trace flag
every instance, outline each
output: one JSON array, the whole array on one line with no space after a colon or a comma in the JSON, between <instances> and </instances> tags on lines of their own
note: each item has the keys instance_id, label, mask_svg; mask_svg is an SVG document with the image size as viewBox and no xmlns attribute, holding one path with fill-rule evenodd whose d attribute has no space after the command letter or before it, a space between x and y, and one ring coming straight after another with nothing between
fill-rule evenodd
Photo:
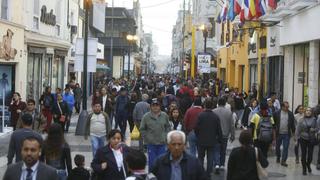
<instances>
[{"instance_id":1,"label":"flag","mask_svg":"<svg viewBox=\"0 0 320 180\"><path fill-rule=\"evenodd\" d=\"M240 14L243 0L234 0L234 9L235 15L236 15Z\"/></svg>"},{"instance_id":2,"label":"flag","mask_svg":"<svg viewBox=\"0 0 320 180\"><path fill-rule=\"evenodd\" d=\"M247 0L243 0L242 2L240 14L239 13L241 23L244 23L246 18L246 12L245 14L246 9L245 11L246 7L245 2Z\"/></svg>"},{"instance_id":3,"label":"flag","mask_svg":"<svg viewBox=\"0 0 320 180\"><path fill-rule=\"evenodd\" d=\"M272 8L270 9L275 10L277 7L277 0L266 0L267 4L267 7Z\"/></svg>"},{"instance_id":4,"label":"flag","mask_svg":"<svg viewBox=\"0 0 320 180\"><path fill-rule=\"evenodd\" d=\"M228 9L227 0L223 7L220 15L221 17L221 21L224 22L225 22L227 18Z\"/></svg>"},{"instance_id":5,"label":"flag","mask_svg":"<svg viewBox=\"0 0 320 180\"><path fill-rule=\"evenodd\" d=\"M260 1L262 0L255 0L255 5L256 15L255 16L257 19L261 17L262 15L262 13L260 7Z\"/></svg>"},{"instance_id":6,"label":"flag","mask_svg":"<svg viewBox=\"0 0 320 180\"><path fill-rule=\"evenodd\" d=\"M234 7L234 1L236 0L230 0L228 12L228 18L231 22L232 21L234 20L236 15L235 16Z\"/></svg>"},{"instance_id":7,"label":"flag","mask_svg":"<svg viewBox=\"0 0 320 180\"><path fill-rule=\"evenodd\" d=\"M266 4L265 0L260 0L259 6L260 4L260 9L262 16L266 14L267 10Z\"/></svg>"},{"instance_id":8,"label":"flag","mask_svg":"<svg viewBox=\"0 0 320 180\"><path fill-rule=\"evenodd\" d=\"M256 11L255 0L249 0L249 10L250 14L249 15L249 19L251 19L255 17L256 15Z\"/></svg>"},{"instance_id":9,"label":"flag","mask_svg":"<svg viewBox=\"0 0 320 180\"><path fill-rule=\"evenodd\" d=\"M221 22L221 11L220 11L217 18L216 22L220 24Z\"/></svg>"}]
</instances>

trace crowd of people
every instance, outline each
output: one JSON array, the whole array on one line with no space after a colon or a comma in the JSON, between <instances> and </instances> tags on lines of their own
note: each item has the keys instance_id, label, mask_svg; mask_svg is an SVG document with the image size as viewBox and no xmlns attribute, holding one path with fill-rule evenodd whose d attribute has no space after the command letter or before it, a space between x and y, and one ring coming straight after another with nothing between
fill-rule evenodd
<instances>
[{"instance_id":1,"label":"crowd of people","mask_svg":"<svg viewBox=\"0 0 320 180\"><path fill-rule=\"evenodd\" d=\"M288 102L279 100L276 93L271 93L268 97L257 99L258 93L254 85L248 93L235 88L224 87L221 82L214 80L183 80L168 76L152 76L130 81L112 79L108 82L97 84L92 97L92 111L88 116L85 126L84 139L90 139L92 150L93 159L90 172L84 168L85 157L79 154L73 158L77 167L72 168L71 149L64 137L69 130L72 112L79 113L82 99L82 91L79 84L71 83L64 88L64 93L59 87L53 94L50 87L46 88L39 101L40 111L36 108L36 101L28 98L27 103L22 101L18 92L13 93L13 100L9 108L11 115L11 125L14 129L10 142L8 156L8 168L3 179L12 180L14 173L20 172L22 179L31 180L36 177L41 179L43 170L51 174L54 169L56 174L49 177L55 179L90 179L132 180L136 179L181 180L206 180L211 178L213 173L217 174L226 169L228 180L256 180L260 179L259 168L266 168L269 164L268 159L271 149L275 148L276 160L282 167L287 167L288 152L291 138L293 139L296 159L296 163L302 163L302 175L312 172L311 166L314 147L319 146L320 130L320 105L315 108L298 106L295 112L291 112ZM137 130L141 136L136 147L131 147L124 143L127 138L126 134ZM236 129L241 131L239 139L240 146L233 149L226 164L228 142L232 143L235 139ZM320 170L320 149L316 168ZM16 164L10 165L15 157Z\"/></svg>"}]
</instances>

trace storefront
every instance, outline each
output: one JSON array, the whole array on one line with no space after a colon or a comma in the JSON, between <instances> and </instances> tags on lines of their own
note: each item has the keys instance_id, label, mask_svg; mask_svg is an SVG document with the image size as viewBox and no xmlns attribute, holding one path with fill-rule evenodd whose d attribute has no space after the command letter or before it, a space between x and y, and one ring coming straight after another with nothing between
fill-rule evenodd
<instances>
[{"instance_id":1,"label":"storefront","mask_svg":"<svg viewBox=\"0 0 320 180\"><path fill-rule=\"evenodd\" d=\"M22 100L25 100L25 95L24 90L26 79L25 80L27 70L26 68L25 54L23 53L24 45L24 27L20 25L6 21L2 21L0 18L0 37L2 37L0 40L0 106L1 108L3 98L5 98L5 105L7 106L10 104L13 92L18 92L21 94Z\"/></svg>"},{"instance_id":2,"label":"storefront","mask_svg":"<svg viewBox=\"0 0 320 180\"><path fill-rule=\"evenodd\" d=\"M281 22L280 35L280 44L284 49L284 100L288 101L292 107L293 111L299 104L312 107L316 106L319 102L319 62L320 50L319 46L320 42L320 31L318 31L320 24L319 18L320 4L317 4L313 6L302 10L298 13L282 20Z\"/></svg>"}]
</instances>

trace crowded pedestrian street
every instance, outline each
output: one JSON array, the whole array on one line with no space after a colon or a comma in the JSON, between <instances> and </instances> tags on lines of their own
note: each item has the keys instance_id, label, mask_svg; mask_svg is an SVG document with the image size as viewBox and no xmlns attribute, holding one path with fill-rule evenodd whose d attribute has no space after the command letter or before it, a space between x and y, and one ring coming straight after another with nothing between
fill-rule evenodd
<instances>
[{"instance_id":1,"label":"crowded pedestrian street","mask_svg":"<svg viewBox=\"0 0 320 180\"><path fill-rule=\"evenodd\" d=\"M320 180L320 0L49 0L0 0L0 179L7 180Z\"/></svg>"}]
</instances>

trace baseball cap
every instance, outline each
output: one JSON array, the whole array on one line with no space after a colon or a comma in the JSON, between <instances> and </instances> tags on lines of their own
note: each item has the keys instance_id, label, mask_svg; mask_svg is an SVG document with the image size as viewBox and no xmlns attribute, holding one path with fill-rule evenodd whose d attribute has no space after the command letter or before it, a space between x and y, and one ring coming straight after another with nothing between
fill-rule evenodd
<instances>
[{"instance_id":1,"label":"baseball cap","mask_svg":"<svg viewBox=\"0 0 320 180\"><path fill-rule=\"evenodd\" d=\"M157 98L153 98L151 102L151 105L156 105L154 104L160 105L160 103Z\"/></svg>"}]
</instances>

